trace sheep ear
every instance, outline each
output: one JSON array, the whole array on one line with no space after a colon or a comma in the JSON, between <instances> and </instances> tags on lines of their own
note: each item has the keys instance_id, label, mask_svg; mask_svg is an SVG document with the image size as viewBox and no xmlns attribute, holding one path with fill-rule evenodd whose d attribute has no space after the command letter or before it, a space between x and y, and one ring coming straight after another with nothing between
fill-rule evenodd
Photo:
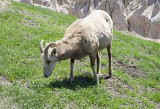
<instances>
[{"instance_id":1,"label":"sheep ear","mask_svg":"<svg viewBox=\"0 0 160 109\"><path fill-rule=\"evenodd\" d=\"M53 48L52 53L52 55L55 55L57 51L56 48Z\"/></svg>"}]
</instances>

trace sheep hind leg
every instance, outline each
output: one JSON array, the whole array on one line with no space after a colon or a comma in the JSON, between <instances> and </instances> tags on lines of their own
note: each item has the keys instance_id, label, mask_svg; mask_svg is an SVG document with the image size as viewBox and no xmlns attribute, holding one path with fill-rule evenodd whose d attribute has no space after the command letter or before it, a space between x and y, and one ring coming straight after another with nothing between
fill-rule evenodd
<instances>
[{"instance_id":1,"label":"sheep hind leg","mask_svg":"<svg viewBox=\"0 0 160 109\"><path fill-rule=\"evenodd\" d=\"M75 60L71 58L70 61L70 76L68 82L68 83L72 83L73 79L74 79L73 72L74 61Z\"/></svg>"},{"instance_id":2,"label":"sheep hind leg","mask_svg":"<svg viewBox=\"0 0 160 109\"><path fill-rule=\"evenodd\" d=\"M95 70L95 62L96 56L90 56L91 67L93 71L95 82L97 84L99 84L99 76Z\"/></svg>"},{"instance_id":3,"label":"sheep hind leg","mask_svg":"<svg viewBox=\"0 0 160 109\"><path fill-rule=\"evenodd\" d=\"M107 46L108 55L109 65L108 70L109 68L109 77L113 76L112 75L112 67L111 62L112 64L111 60L112 62L111 57L112 59L111 54L112 56L111 51L111 45Z\"/></svg>"}]
</instances>

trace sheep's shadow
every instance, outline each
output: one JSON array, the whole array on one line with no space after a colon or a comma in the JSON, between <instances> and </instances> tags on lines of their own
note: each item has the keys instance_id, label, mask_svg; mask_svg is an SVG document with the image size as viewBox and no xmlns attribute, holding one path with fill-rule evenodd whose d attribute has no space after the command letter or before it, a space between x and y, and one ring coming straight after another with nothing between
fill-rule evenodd
<instances>
[{"instance_id":1,"label":"sheep's shadow","mask_svg":"<svg viewBox=\"0 0 160 109\"><path fill-rule=\"evenodd\" d=\"M52 88L66 88L70 89L75 90L78 88L87 88L85 87L96 85L94 81L94 78L91 76L74 76L74 81L73 79L72 83L68 83L67 80L68 82L68 78L62 79L64 80L57 80L50 82L47 86L47 87Z\"/></svg>"}]
</instances>

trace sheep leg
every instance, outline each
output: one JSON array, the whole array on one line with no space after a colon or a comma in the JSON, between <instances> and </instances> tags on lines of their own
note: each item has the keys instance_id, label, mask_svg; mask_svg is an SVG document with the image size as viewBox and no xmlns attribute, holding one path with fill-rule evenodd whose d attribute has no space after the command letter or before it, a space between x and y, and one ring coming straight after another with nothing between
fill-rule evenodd
<instances>
[{"instance_id":1,"label":"sheep leg","mask_svg":"<svg viewBox=\"0 0 160 109\"><path fill-rule=\"evenodd\" d=\"M109 77L113 76L112 75L112 71L111 58L111 54L112 56L111 51L111 45L107 46L108 55L109 63L109 69L108 67L109 71Z\"/></svg>"},{"instance_id":2,"label":"sheep leg","mask_svg":"<svg viewBox=\"0 0 160 109\"><path fill-rule=\"evenodd\" d=\"M98 52L97 55L97 73L100 77L101 75L102 77L100 69L101 65L101 59L100 52Z\"/></svg>"},{"instance_id":3,"label":"sheep leg","mask_svg":"<svg viewBox=\"0 0 160 109\"><path fill-rule=\"evenodd\" d=\"M73 79L74 79L73 72L74 61L75 60L71 58L70 61L70 76L68 82L68 83L72 83Z\"/></svg>"},{"instance_id":4,"label":"sheep leg","mask_svg":"<svg viewBox=\"0 0 160 109\"><path fill-rule=\"evenodd\" d=\"M99 75L96 73L95 68L95 63L96 55L94 56L90 56L91 67L93 71L95 82L97 84L99 84Z\"/></svg>"}]
</instances>

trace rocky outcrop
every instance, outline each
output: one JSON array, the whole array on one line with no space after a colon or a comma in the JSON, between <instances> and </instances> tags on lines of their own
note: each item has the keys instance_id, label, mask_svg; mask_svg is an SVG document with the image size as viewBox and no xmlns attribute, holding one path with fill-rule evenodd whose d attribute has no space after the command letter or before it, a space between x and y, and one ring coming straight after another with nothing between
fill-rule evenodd
<instances>
[{"instance_id":1,"label":"rocky outcrop","mask_svg":"<svg viewBox=\"0 0 160 109\"><path fill-rule=\"evenodd\" d=\"M154 39L160 39L160 5L158 1L157 0L154 4L153 0L152 2L150 2L146 0L144 0L141 4L141 5L137 6L139 7L135 9L133 13L130 13L128 17L129 29L127 30L132 31L133 31L141 35L142 36Z\"/></svg>"},{"instance_id":2,"label":"rocky outcrop","mask_svg":"<svg viewBox=\"0 0 160 109\"><path fill-rule=\"evenodd\" d=\"M114 25L114 29L116 29L122 31L129 31L137 33L145 37L156 39L160 39L160 0L18 0L24 3L28 3L44 7L60 12L73 15L79 18L83 18L90 14L93 10L103 10L109 13L113 21Z\"/></svg>"}]
</instances>

